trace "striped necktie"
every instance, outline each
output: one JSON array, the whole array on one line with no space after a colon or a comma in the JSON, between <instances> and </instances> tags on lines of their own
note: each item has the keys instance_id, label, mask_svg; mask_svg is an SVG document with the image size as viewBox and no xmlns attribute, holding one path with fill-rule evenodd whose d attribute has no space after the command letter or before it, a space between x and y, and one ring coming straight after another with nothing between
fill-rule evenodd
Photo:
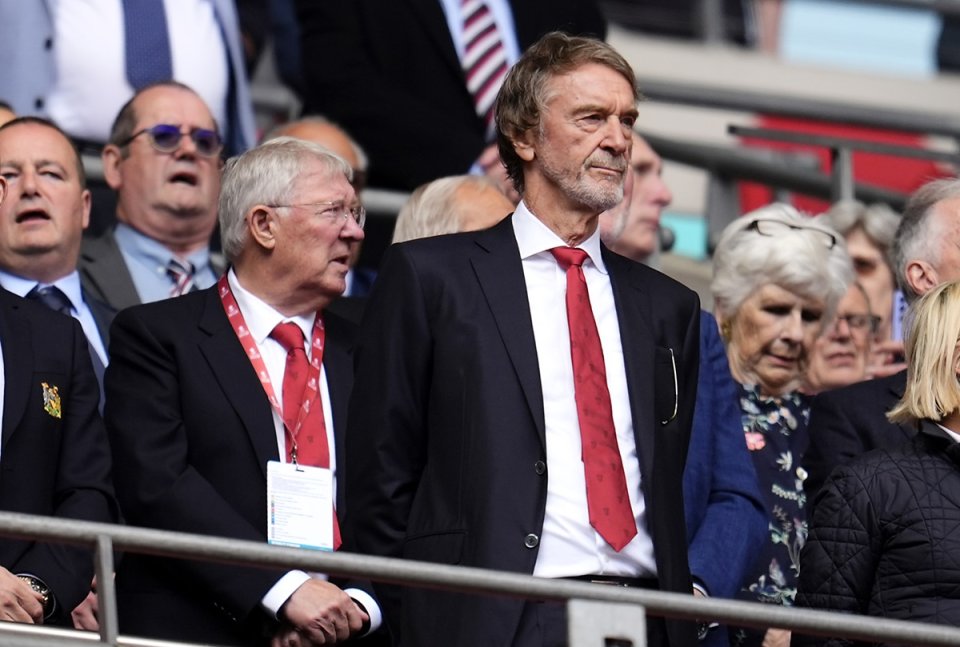
<instances>
[{"instance_id":1,"label":"striped necktie","mask_svg":"<svg viewBox=\"0 0 960 647\"><path fill-rule=\"evenodd\" d=\"M505 48L492 13L484 0L461 0L461 16L463 20L463 34L465 46L463 64L468 89L473 97L477 114L484 123L486 141L492 141L495 133L494 108L496 97L508 70L508 66Z\"/></svg>"},{"instance_id":2,"label":"striped necktie","mask_svg":"<svg viewBox=\"0 0 960 647\"><path fill-rule=\"evenodd\" d=\"M195 287L195 283L194 279L195 269L194 265L190 261L181 260L172 256L167 265L167 274L173 283L168 296L174 297L191 292Z\"/></svg>"}]
</instances>

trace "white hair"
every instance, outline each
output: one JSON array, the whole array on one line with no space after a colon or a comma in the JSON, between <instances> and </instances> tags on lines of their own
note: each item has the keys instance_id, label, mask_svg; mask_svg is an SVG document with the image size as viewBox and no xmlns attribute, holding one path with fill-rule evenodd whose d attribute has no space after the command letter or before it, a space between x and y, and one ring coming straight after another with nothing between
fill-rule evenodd
<instances>
[{"instance_id":1,"label":"white hair","mask_svg":"<svg viewBox=\"0 0 960 647\"><path fill-rule=\"evenodd\" d=\"M814 219L802 215L790 205L775 203L753 211L733 221L722 232L713 257L713 277L711 288L717 312L725 318L732 318L746 299L766 284L775 284L804 298L823 300L826 309L824 321L829 321L854 278L852 264L843 239L837 232ZM775 235L762 235L754 223L759 220L780 222L788 227ZM830 235L835 241L831 248L828 243Z\"/></svg>"}]
</instances>

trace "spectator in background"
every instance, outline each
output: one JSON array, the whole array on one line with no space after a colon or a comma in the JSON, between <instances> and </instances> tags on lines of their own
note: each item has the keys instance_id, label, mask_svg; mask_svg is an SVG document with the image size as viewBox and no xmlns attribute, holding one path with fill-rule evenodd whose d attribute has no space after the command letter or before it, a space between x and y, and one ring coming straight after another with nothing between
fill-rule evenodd
<instances>
[{"instance_id":1,"label":"spectator in background","mask_svg":"<svg viewBox=\"0 0 960 647\"><path fill-rule=\"evenodd\" d=\"M311 115L277 126L264 137L265 142L283 135L317 143L343 158L351 167L353 174L351 182L356 194L357 204L363 203L361 193L365 187L369 163L366 153L347 132L321 115ZM376 277L375 270L357 267L362 244L358 243L354 248L350 271L347 276L347 286L343 297L365 297L369 292Z\"/></svg>"},{"instance_id":2,"label":"spectator in background","mask_svg":"<svg viewBox=\"0 0 960 647\"><path fill-rule=\"evenodd\" d=\"M713 315L701 310L700 331L700 360L695 411L689 449L683 477L684 505L690 566L695 594L731 598L737 593L757 548L765 538L766 516L755 472L742 439L736 384L732 379L723 344ZM599 224L601 239L609 248L638 262L648 263L658 247L658 226L662 209L669 205L672 195L660 178L660 160L641 137L634 134L631 167L625 181L624 197L620 204L600 215ZM726 647L729 641L726 627L704 622L700 627L700 644L704 647Z\"/></svg>"},{"instance_id":3,"label":"spectator in background","mask_svg":"<svg viewBox=\"0 0 960 647\"><path fill-rule=\"evenodd\" d=\"M650 264L660 247L660 223L663 210L671 203L673 195L662 179L662 160L643 138L634 133L631 160L631 171L625 183L625 198L617 207L601 214L600 225L604 240L612 250L636 261Z\"/></svg>"},{"instance_id":4,"label":"spectator in background","mask_svg":"<svg viewBox=\"0 0 960 647\"><path fill-rule=\"evenodd\" d=\"M175 82L165 82L142 89L120 110L112 129L110 141L102 153L106 180L117 193L117 227L98 238L84 240L79 268L87 292L118 310L144 302L151 302L213 285L223 268L210 252L209 243L216 224L221 144L217 123L201 98L188 87Z\"/></svg>"},{"instance_id":5,"label":"spectator in background","mask_svg":"<svg viewBox=\"0 0 960 647\"><path fill-rule=\"evenodd\" d=\"M2 421L3 450L0 459L0 509L11 512L107 523L118 522L119 515L110 477L110 452L103 424L97 411L98 391L88 352L88 344L79 323L38 304L23 300L0 288L0 376L3 382ZM94 570L92 550L54 542L7 538L0 542L0 611L3 621L71 626L70 613L89 593ZM5 201L7 182L0 173L0 207Z\"/></svg>"},{"instance_id":6,"label":"spectator in background","mask_svg":"<svg viewBox=\"0 0 960 647\"><path fill-rule=\"evenodd\" d=\"M493 102L506 71L527 47L548 31L561 30L574 34L604 36L607 28L595 0L481 0L464 4L458 0L421 0L412 8L408 3L359 0L343 3L296 0L301 34L305 111L327 115L351 132L370 155L372 186L410 191L436 178L470 172L484 172L496 178L504 189L511 188L493 142ZM469 25L465 30L461 4L468 9ZM484 67L480 61L499 63Z\"/></svg>"},{"instance_id":7,"label":"spectator in background","mask_svg":"<svg viewBox=\"0 0 960 647\"><path fill-rule=\"evenodd\" d=\"M80 157L67 135L51 122L35 117L21 117L0 127L0 173L8 183L7 197L0 206L0 285L7 290L77 319L84 329L100 389L107 359L108 329L116 310L83 291L77 267L83 231L89 222L90 198Z\"/></svg>"},{"instance_id":8,"label":"spectator in background","mask_svg":"<svg viewBox=\"0 0 960 647\"><path fill-rule=\"evenodd\" d=\"M890 256L890 251L901 217L885 204L877 203L869 206L856 201L844 201L835 204L825 213L820 216L825 224L843 235L857 275L857 280L866 292L873 313L881 319L874 336L873 355L868 371L870 376L885 376L902 370L902 345L899 329L902 312L898 305L903 301L897 291L895 273Z\"/></svg>"},{"instance_id":9,"label":"spectator in background","mask_svg":"<svg viewBox=\"0 0 960 647\"><path fill-rule=\"evenodd\" d=\"M885 415L903 396L907 375L904 370L888 377L875 379L818 395L812 402L810 422L810 445L807 455L808 479L805 485L808 497L812 500L834 467L846 463L872 449L897 447L915 434L915 429L908 425L889 421ZM912 194L906 205L893 242L892 255L898 283L907 301L912 302L942 282L960 279L960 179L931 181Z\"/></svg>"},{"instance_id":10,"label":"spectator in background","mask_svg":"<svg viewBox=\"0 0 960 647\"><path fill-rule=\"evenodd\" d=\"M810 397L826 390L835 389L867 379L872 339L881 318L872 313L866 292L860 283L855 281L849 288L838 306L836 314L815 342L806 372L802 391Z\"/></svg>"},{"instance_id":11,"label":"spectator in background","mask_svg":"<svg viewBox=\"0 0 960 647\"><path fill-rule=\"evenodd\" d=\"M0 87L17 114L47 116L72 137L101 147L109 138L112 119L133 94L151 82L177 80L192 86L209 106L217 122L225 125L227 151L234 154L255 144L255 127L234 0L184 0L174 3L169 0L89 0L80 3L36 0L29 2L0 2Z\"/></svg>"},{"instance_id":12,"label":"spectator in background","mask_svg":"<svg viewBox=\"0 0 960 647\"><path fill-rule=\"evenodd\" d=\"M496 183L486 177L465 175L440 178L417 188L399 213L393 237L393 243L420 238L464 231L474 231L491 227L514 210L514 205L502 192Z\"/></svg>"},{"instance_id":13,"label":"spectator in background","mask_svg":"<svg viewBox=\"0 0 960 647\"><path fill-rule=\"evenodd\" d=\"M16 118L16 115L9 103L4 101L0 101L0 126Z\"/></svg>"},{"instance_id":14,"label":"spectator in background","mask_svg":"<svg viewBox=\"0 0 960 647\"><path fill-rule=\"evenodd\" d=\"M852 266L841 236L816 220L805 218L788 205L772 204L735 220L723 230L714 254L714 276L711 287L733 377L738 382L742 429L758 476L768 518L769 537L757 551L755 564L738 596L745 600L792 606L800 567L798 555L806 537L803 453L807 445L808 399L799 391L814 343L853 279ZM759 630L742 628L730 630L732 645L779 647L789 645L790 631L778 629Z\"/></svg>"},{"instance_id":15,"label":"spectator in background","mask_svg":"<svg viewBox=\"0 0 960 647\"><path fill-rule=\"evenodd\" d=\"M906 344L907 377L902 399L887 415L890 421L919 430L911 441L869 452L834 470L817 497L808 541L803 551L798 605L857 614L960 626L960 597L957 592L960 512L960 305L960 283L952 282L935 287L912 306ZM816 644L847 645L847 640L821 638L810 641Z\"/></svg>"}]
</instances>

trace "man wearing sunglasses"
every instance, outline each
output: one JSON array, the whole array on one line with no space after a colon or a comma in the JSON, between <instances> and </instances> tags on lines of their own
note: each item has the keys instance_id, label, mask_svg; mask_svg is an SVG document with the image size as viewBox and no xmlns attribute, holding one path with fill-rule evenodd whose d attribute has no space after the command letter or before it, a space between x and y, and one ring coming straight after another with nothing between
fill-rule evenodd
<instances>
[{"instance_id":1,"label":"man wearing sunglasses","mask_svg":"<svg viewBox=\"0 0 960 647\"><path fill-rule=\"evenodd\" d=\"M223 269L211 255L209 244L215 226L222 142L216 122L203 100L189 87L176 82L166 82L148 86L136 94L119 112L102 156L106 181L117 192L117 226L100 237L84 242L79 266L86 290L118 310L140 303L155 301L211 286Z\"/></svg>"}]
</instances>

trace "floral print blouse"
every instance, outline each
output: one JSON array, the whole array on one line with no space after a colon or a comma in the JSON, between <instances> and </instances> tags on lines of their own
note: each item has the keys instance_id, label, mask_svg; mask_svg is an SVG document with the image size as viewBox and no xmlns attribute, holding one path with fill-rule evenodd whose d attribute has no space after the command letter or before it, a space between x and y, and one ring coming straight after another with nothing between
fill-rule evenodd
<instances>
[{"instance_id":1,"label":"floral print blouse","mask_svg":"<svg viewBox=\"0 0 960 647\"><path fill-rule=\"evenodd\" d=\"M795 600L800 562L800 552L807 538L806 499L803 488L806 473L800 463L808 444L807 427L810 409L808 396L795 392L779 397L760 396L759 387L752 385L740 386L740 400L743 430L765 501L768 517L769 541L759 548L757 560L745 579L743 587L738 595L740 599L792 606ZM731 636L733 645L758 645L762 643L763 631L734 629Z\"/></svg>"}]
</instances>

